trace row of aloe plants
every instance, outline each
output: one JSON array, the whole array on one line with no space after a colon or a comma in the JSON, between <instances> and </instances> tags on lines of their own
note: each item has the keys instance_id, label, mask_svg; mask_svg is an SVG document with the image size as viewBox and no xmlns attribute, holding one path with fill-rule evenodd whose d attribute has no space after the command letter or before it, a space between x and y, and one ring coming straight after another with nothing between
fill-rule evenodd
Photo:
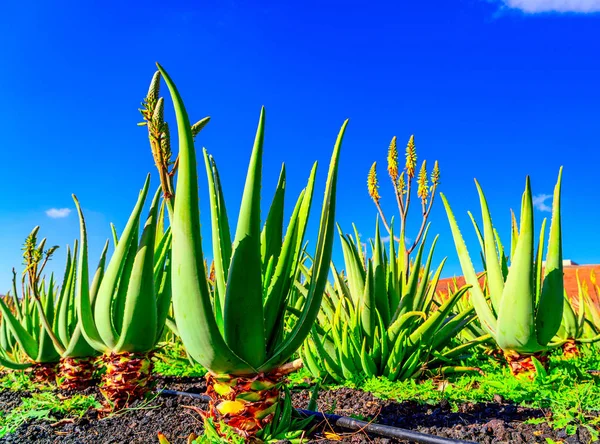
<instances>
[{"instance_id":1,"label":"row of aloe plants","mask_svg":"<svg viewBox=\"0 0 600 444\"><path fill-rule=\"evenodd\" d=\"M510 255L505 250L491 219L485 197L477 183L482 212L483 233L472 218L480 242L484 273L477 274L446 198L442 197L467 285L453 286L444 297L437 291L445 260L434 267L435 238L426 252L429 228L428 219L441 178L437 161L428 177L425 161L417 172L417 154L413 137L407 142L405 167L400 171L395 137L388 150L388 170L399 211L399 233L383 213L375 163L368 175L368 190L379 214L368 254L355 226L354 237L337 228L344 259L343 270L331 262L335 228L338 163L347 121L343 123L335 143L328 173L315 252L309 253L305 239L316 179L316 163L285 227L284 210L286 171L283 167L265 222L260 215L265 109L261 111L235 231L231 230L216 160L204 149L202 153L208 186L212 229L212 265L208 268L201 240L196 137L209 121L208 116L192 126L180 95L169 75L159 65L141 109L160 180L145 221L141 215L151 184L148 176L121 236L113 228L113 253L108 258L108 241L92 276L89 268L87 231L83 211L73 195L80 222L80 237L68 254L62 284L58 287L52 275L47 282L42 271L57 247L45 248L46 240L37 241L38 227L28 236L24 251L25 267L19 298L15 273L12 297L0 301L0 365L18 371L31 367L39 379L56 378L59 387L79 390L89 384L95 368L102 368L101 390L107 400L107 409L122 408L151 389L152 355L168 328L180 338L190 358L207 368L207 394L212 398L205 416L205 430L216 435L267 439L296 437L302 422L293 421L290 397L285 395L284 376L304 365L316 377L340 382L357 377L383 376L395 380L478 370L461 364L477 348L500 349L514 374L531 372L553 347L568 346L568 350L600 339L598 305L583 284L575 306L564 295L562 272L562 239L560 213L561 174L556 185L546 264L543 268L545 221L535 250L532 193L528 178L523 196L520 225L513 223ZM162 80L168 87L176 115L178 150L173 160L169 125L164 120L165 99L159 96ZM416 237L409 243L406 235L411 198L420 207L421 221Z\"/></svg>"}]
</instances>

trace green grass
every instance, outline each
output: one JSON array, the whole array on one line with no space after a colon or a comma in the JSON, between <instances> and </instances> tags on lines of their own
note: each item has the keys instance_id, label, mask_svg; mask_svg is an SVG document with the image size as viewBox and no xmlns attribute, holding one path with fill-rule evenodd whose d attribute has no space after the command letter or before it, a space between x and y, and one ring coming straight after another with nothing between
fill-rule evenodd
<instances>
[{"instance_id":1,"label":"green grass","mask_svg":"<svg viewBox=\"0 0 600 444\"><path fill-rule=\"evenodd\" d=\"M42 391L53 390L54 388L49 385L36 383L31 380L29 373L22 371L12 371L7 371L7 372L0 377L0 390L35 392Z\"/></svg>"},{"instance_id":2,"label":"green grass","mask_svg":"<svg viewBox=\"0 0 600 444\"><path fill-rule=\"evenodd\" d=\"M63 399L59 398L56 394L49 392L43 392L39 393L33 393L31 398L22 398L22 403L18 406L9 412L0 412L0 438L15 431L19 426L29 420L42 420L53 422L57 420L56 415L67 417L81 417L91 408L100 408L100 404L93 396L75 395L71 398Z\"/></svg>"},{"instance_id":3,"label":"green grass","mask_svg":"<svg viewBox=\"0 0 600 444\"><path fill-rule=\"evenodd\" d=\"M206 370L200 365L196 363L192 364L185 351L182 344L179 342L173 342L163 343L154 356L154 373L162 376L171 377L202 377L206 374Z\"/></svg>"}]
</instances>

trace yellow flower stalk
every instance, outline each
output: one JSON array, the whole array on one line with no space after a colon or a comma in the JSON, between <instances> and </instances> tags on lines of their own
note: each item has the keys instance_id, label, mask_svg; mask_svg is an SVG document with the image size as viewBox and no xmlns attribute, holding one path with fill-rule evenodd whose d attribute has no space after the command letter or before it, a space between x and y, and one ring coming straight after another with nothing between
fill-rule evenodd
<instances>
[{"instance_id":1,"label":"yellow flower stalk","mask_svg":"<svg viewBox=\"0 0 600 444\"><path fill-rule=\"evenodd\" d=\"M154 107L158 99L159 94L160 82L160 72L157 71L153 76L150 84L146 99L146 102Z\"/></svg>"},{"instance_id":2,"label":"yellow flower stalk","mask_svg":"<svg viewBox=\"0 0 600 444\"><path fill-rule=\"evenodd\" d=\"M436 187L440 182L440 173L438 161L436 160L434 164L434 166L433 170L431 174L431 181L432 187Z\"/></svg>"},{"instance_id":3,"label":"yellow flower stalk","mask_svg":"<svg viewBox=\"0 0 600 444\"><path fill-rule=\"evenodd\" d=\"M403 171L399 176L397 185L397 189L398 189L401 195L407 194L406 193L406 187L405 174Z\"/></svg>"},{"instance_id":4,"label":"yellow flower stalk","mask_svg":"<svg viewBox=\"0 0 600 444\"><path fill-rule=\"evenodd\" d=\"M424 202L426 201L429 194L429 190L427 173L426 168L426 160L424 160L421 167L418 177L417 182L418 186L417 193L418 197Z\"/></svg>"},{"instance_id":5,"label":"yellow flower stalk","mask_svg":"<svg viewBox=\"0 0 600 444\"><path fill-rule=\"evenodd\" d=\"M379 186L378 183L376 171L376 161L372 165L368 175L367 186L368 184L368 191L371 198L378 204L380 197L378 190Z\"/></svg>"},{"instance_id":6,"label":"yellow flower stalk","mask_svg":"<svg viewBox=\"0 0 600 444\"><path fill-rule=\"evenodd\" d=\"M415 173L417 162L417 158L416 149L414 141L414 135L411 135L406 148L406 164L405 168L406 168L407 175L409 179L415 177Z\"/></svg>"},{"instance_id":7,"label":"yellow flower stalk","mask_svg":"<svg viewBox=\"0 0 600 444\"><path fill-rule=\"evenodd\" d=\"M398 181L399 176L398 163L398 156L397 145L396 141L397 139L395 135L391 141L389 146L387 159L388 167L388 172L393 183L396 184Z\"/></svg>"},{"instance_id":8,"label":"yellow flower stalk","mask_svg":"<svg viewBox=\"0 0 600 444\"><path fill-rule=\"evenodd\" d=\"M167 168L173 164L171 160L172 155L170 143L170 133L168 124L165 121L162 126L162 132L160 136L160 143L163 167L169 169Z\"/></svg>"}]
</instances>

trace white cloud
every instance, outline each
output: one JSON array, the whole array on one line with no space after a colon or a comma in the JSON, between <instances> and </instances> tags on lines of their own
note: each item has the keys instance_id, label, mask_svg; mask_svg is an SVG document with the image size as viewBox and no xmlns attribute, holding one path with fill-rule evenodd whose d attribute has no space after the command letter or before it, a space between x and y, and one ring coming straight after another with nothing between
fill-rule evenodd
<instances>
[{"instance_id":1,"label":"white cloud","mask_svg":"<svg viewBox=\"0 0 600 444\"><path fill-rule=\"evenodd\" d=\"M408 237L405 237L405 245L407 246L411 246L413 241L414 240ZM390 236L382 236L381 239L383 243L388 243L390 240Z\"/></svg>"},{"instance_id":2,"label":"white cloud","mask_svg":"<svg viewBox=\"0 0 600 444\"><path fill-rule=\"evenodd\" d=\"M600 12L600 0L501 0L502 3L509 8L522 10L523 12L530 13L557 12L568 13L589 13Z\"/></svg>"},{"instance_id":3,"label":"white cloud","mask_svg":"<svg viewBox=\"0 0 600 444\"><path fill-rule=\"evenodd\" d=\"M552 198L552 195L544 194L539 194L541 195L537 195L533 196L533 206L540 211L545 212L551 212L552 210L551 206L550 206L545 202Z\"/></svg>"},{"instance_id":4,"label":"white cloud","mask_svg":"<svg viewBox=\"0 0 600 444\"><path fill-rule=\"evenodd\" d=\"M59 208L61 209L56 208L52 208L46 211L46 215L51 218L63 218L67 217L70 213L72 209L66 208Z\"/></svg>"}]
</instances>

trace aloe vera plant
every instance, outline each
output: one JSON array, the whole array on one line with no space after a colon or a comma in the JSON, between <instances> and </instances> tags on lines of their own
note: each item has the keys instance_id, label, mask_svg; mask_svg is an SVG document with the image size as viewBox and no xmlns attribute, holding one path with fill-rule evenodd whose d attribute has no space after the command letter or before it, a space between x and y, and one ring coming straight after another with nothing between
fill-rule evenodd
<instances>
[{"instance_id":1,"label":"aloe vera plant","mask_svg":"<svg viewBox=\"0 0 600 444\"><path fill-rule=\"evenodd\" d=\"M493 225L486 199L479 183L475 181L482 209L484 259L487 278L487 289L482 289L457 223L445 195L441 195L450 224L457 252L466 282L471 285L470 298L484 329L493 336L497 344L503 351L513 374L532 373L536 368L529 357L534 356L543 362L544 354L548 349L562 322L564 302L564 291L562 265L562 242L560 202L562 167L555 187L552 209L552 218L545 269L542 265L544 242L544 222L536 251L534 247L534 228L532 195L529 176L526 180L525 191L522 198L520 227L513 223L512 236L512 251L509 264L505 263L507 256ZM486 291L489 296L489 302L485 295Z\"/></svg>"},{"instance_id":2,"label":"aloe vera plant","mask_svg":"<svg viewBox=\"0 0 600 444\"><path fill-rule=\"evenodd\" d=\"M592 269L589 276L590 286L585 280L581 280L577 272L578 294L578 304L585 304L585 310L586 308L584 332L585 337L590 337L600 333L600 286L598 283L595 271Z\"/></svg>"},{"instance_id":3,"label":"aloe vera plant","mask_svg":"<svg viewBox=\"0 0 600 444\"><path fill-rule=\"evenodd\" d=\"M465 344L458 343L455 337L476 317L472 307L456 315L451 312L469 287L464 287L455 292L440 306L435 305L434 296L445 259L433 273L431 265L437 237L432 244L427 258L422 265L424 248L427 236L425 232L415 260L408 268L408 280L406 284L397 265L404 259L396 254L395 241L390 235L389 259L377 223L375 237L371 244L372 258L362 257L360 238L355 227L356 239L339 231L345 262L345 273L338 272L333 264L334 286L330 286L323 302L323 316L302 349L303 361L315 377L329 376L339 382L360 377L384 376L391 380L403 380L429 374L476 370L460 366L459 359L473 346L486 340L489 334Z\"/></svg>"},{"instance_id":4,"label":"aloe vera plant","mask_svg":"<svg viewBox=\"0 0 600 444\"><path fill-rule=\"evenodd\" d=\"M596 331L596 325L590 321L590 316L589 311L593 309L589 302L590 296L586 282L581 282L578 271L576 274L578 289L577 308L571 301L565 291L564 300L563 319L554 341L563 346L564 357L576 357L580 355L579 346L600 341L600 331Z\"/></svg>"},{"instance_id":5,"label":"aloe vera plant","mask_svg":"<svg viewBox=\"0 0 600 444\"><path fill-rule=\"evenodd\" d=\"M18 297L15 272L13 269L13 292L12 307L0 297L0 310L2 314L3 333L2 350L0 354L0 364L11 369L23 369L31 366L34 377L37 381L48 383L54 381L56 364L59 360L59 356L54 347L51 339L44 324L49 319L51 323L54 318L54 300L55 284L52 274L47 287L42 276L45 267L58 247L45 248L46 242L45 238L38 242L37 238L40 227L35 227L26 239L23 251L25 269L23 273L21 298Z\"/></svg>"},{"instance_id":6,"label":"aloe vera plant","mask_svg":"<svg viewBox=\"0 0 600 444\"><path fill-rule=\"evenodd\" d=\"M7 321L3 323L3 336L2 341L4 351L8 345L31 343L32 339L40 342L40 349L35 359L30 353L25 353L37 363L34 370L38 375L46 374L41 379L50 380L56 373L56 381L59 388L75 390L84 388L90 385L94 369L94 360L97 353L85 340L78 325L75 301L76 273L76 264L74 259L77 255L78 245L76 240L72 255L70 247L67 247L67 256L64 276L60 291L56 290L53 276L51 276L47 292L43 280L41 285L35 284L40 278L42 270L54 251L43 252L43 242L35 248L38 227L29 236L25 251L27 267L24 274L23 287L26 291L20 302L18 297L13 299L11 312L22 325L30 328L23 331L16 326L13 319L6 317ZM107 246L106 244L92 286L92 294L95 294L102 275ZM31 327L37 324L44 330L32 335ZM16 274L13 269L13 292L17 295ZM15 362L8 361L5 365L15 368ZM31 289L35 286L39 288L36 293ZM17 364L18 369L27 364ZM17 335L11 332L10 324ZM43 263L39 264L44 255Z\"/></svg>"},{"instance_id":7,"label":"aloe vera plant","mask_svg":"<svg viewBox=\"0 0 600 444\"><path fill-rule=\"evenodd\" d=\"M329 170L315 256L315 265L306 301L290 332L283 329L287 302L302 253L302 245L314 189L316 166L311 172L307 186L299 195L284 237L279 225L283 217L284 175L280 180L271 209L261 233L260 200L265 113L262 109L250 162L235 235L232 242L216 161L206 153L204 157L209 184L215 268L214 292L208 280L201 241L195 147L190 122L178 90L164 69L159 66L159 70L170 91L177 119L179 146L179 159L173 218L171 222L173 271L172 282L174 314L180 336L189 354L207 369L207 394L212 398L206 415L209 426L221 433L222 423L248 439L257 435L274 434L284 431L289 424L271 422L280 404L282 376L296 367L286 363L308 335L318 313L327 276L334 235L335 201L339 152L346 125L342 126L336 142Z\"/></svg>"},{"instance_id":8,"label":"aloe vera plant","mask_svg":"<svg viewBox=\"0 0 600 444\"><path fill-rule=\"evenodd\" d=\"M106 370L102 378L101 391L114 409L128 405L129 401L143 396L150 388L152 364L151 355L162 333L170 304L170 262L169 258L170 234L162 236L158 244L156 243L160 192L156 191L150 210L138 241L141 212L148 191L150 180L148 176L128 221L116 244L114 252L108 263L94 300L89 281L87 234L84 216L77 198L73 196L80 220L80 247L77 272L76 302L80 328L88 344L103 355Z\"/></svg>"},{"instance_id":9,"label":"aloe vera plant","mask_svg":"<svg viewBox=\"0 0 600 444\"><path fill-rule=\"evenodd\" d=\"M554 341L556 343L562 345L564 357L571 358L579 356L579 346L582 344L589 344L600 340L600 335L595 335L591 337L584 337L586 322L586 309L585 304L581 304L577 309L572 305L566 293L564 298L563 319Z\"/></svg>"},{"instance_id":10,"label":"aloe vera plant","mask_svg":"<svg viewBox=\"0 0 600 444\"><path fill-rule=\"evenodd\" d=\"M98 352L88 344L82 332L78 321L75 297L76 288L80 283L76 280L77 272L76 260L79 242L75 241L72 256L70 248L67 248L67 257L63 282L55 302L53 322L48 321L45 325L52 326L52 330L47 331L53 342L55 349L60 355L60 360L56 377L58 388L73 390L81 390L91 384L95 367L94 365ZM92 285L90 293L93 301L103 275L104 266L108 245L108 241L104 247ZM41 312L40 316L46 317L46 312Z\"/></svg>"},{"instance_id":11,"label":"aloe vera plant","mask_svg":"<svg viewBox=\"0 0 600 444\"><path fill-rule=\"evenodd\" d=\"M11 359L12 355L18 352L18 346L15 338L11 331L8 323L0 310L0 366L11 369L22 368L26 368L30 365L26 363L20 364ZM20 317L20 302L15 290L14 295L9 291L6 295L1 297L8 310L19 319ZM13 282L16 282L16 273L13 268ZM12 367L16 365L18 367Z\"/></svg>"}]
</instances>

